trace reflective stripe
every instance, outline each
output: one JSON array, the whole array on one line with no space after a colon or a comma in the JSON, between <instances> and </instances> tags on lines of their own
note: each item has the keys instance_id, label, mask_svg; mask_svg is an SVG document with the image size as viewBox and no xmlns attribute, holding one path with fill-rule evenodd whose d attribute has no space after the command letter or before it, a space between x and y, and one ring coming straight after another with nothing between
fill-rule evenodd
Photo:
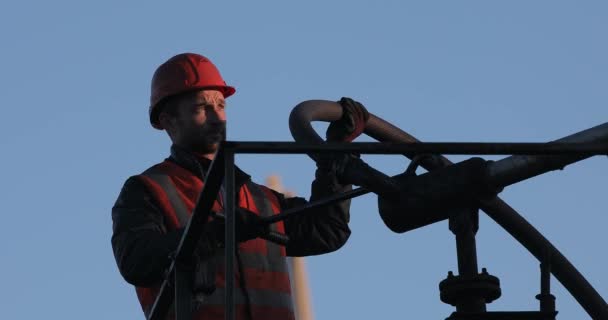
<instances>
[{"instance_id":1,"label":"reflective stripe","mask_svg":"<svg viewBox=\"0 0 608 320\"><path fill-rule=\"evenodd\" d=\"M171 180L168 175L164 174L153 168L144 172L145 176L150 178L162 188L175 212L180 225L183 227L187 225L191 216L183 200L179 196L177 188ZM201 261L197 261L198 266L193 275L193 288L203 288L207 289L214 286L216 270L219 258L214 256L214 258Z\"/></svg>"},{"instance_id":2,"label":"reflective stripe","mask_svg":"<svg viewBox=\"0 0 608 320\"><path fill-rule=\"evenodd\" d=\"M169 177L169 176L153 168L146 171L142 174L151 179L159 185L164 190L171 205L175 211L176 215L181 226L186 226L190 218L191 214L186 207L185 203L180 198L176 187Z\"/></svg>"},{"instance_id":3,"label":"reflective stripe","mask_svg":"<svg viewBox=\"0 0 608 320\"><path fill-rule=\"evenodd\" d=\"M250 252L238 251L244 268L251 268L258 269L263 271L280 272L288 272L288 268L286 262L286 258L282 256L272 255L274 256L269 256L258 253Z\"/></svg>"},{"instance_id":4,"label":"reflective stripe","mask_svg":"<svg viewBox=\"0 0 608 320\"><path fill-rule=\"evenodd\" d=\"M249 297L252 306L262 306L280 308L284 308L293 311L294 309L291 296L290 294L275 292L266 290L252 289L247 289L247 293ZM225 288L217 288L214 293L208 296L201 294L195 294L195 306L200 307L206 305L224 305L225 299ZM235 290L235 303L243 305L247 303L242 289Z\"/></svg>"},{"instance_id":5,"label":"reflective stripe","mask_svg":"<svg viewBox=\"0 0 608 320\"><path fill-rule=\"evenodd\" d=\"M260 189L261 187L250 181L246 184L249 190L253 197L252 197L257 209L260 216L271 216L275 214L272 209L272 205L270 201L264 192ZM266 241L267 252L269 257L278 257L283 256L281 248L278 244L273 243L269 241ZM277 232L278 230L276 222L270 225L270 230Z\"/></svg>"}]
</instances>

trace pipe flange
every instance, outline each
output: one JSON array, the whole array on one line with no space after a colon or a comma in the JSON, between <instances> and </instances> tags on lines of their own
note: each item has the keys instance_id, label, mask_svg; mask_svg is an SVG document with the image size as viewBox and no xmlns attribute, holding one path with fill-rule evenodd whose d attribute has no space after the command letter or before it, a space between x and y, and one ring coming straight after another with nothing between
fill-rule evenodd
<instances>
[{"instance_id":1,"label":"pipe flange","mask_svg":"<svg viewBox=\"0 0 608 320\"><path fill-rule=\"evenodd\" d=\"M500 282L498 278L489 274L485 270L481 273L473 276L463 276L461 275L455 276L450 272L447 278L440 282L439 286L440 292L440 298L442 302L455 306L459 305L467 300L471 298L483 298L486 303L490 303L501 296Z\"/></svg>"}]
</instances>

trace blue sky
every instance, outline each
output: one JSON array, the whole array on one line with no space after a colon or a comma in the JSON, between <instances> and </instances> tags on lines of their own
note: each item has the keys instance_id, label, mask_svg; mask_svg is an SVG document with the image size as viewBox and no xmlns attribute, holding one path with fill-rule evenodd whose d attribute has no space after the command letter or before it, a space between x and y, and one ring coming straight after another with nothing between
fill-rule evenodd
<instances>
[{"instance_id":1,"label":"blue sky","mask_svg":"<svg viewBox=\"0 0 608 320\"><path fill-rule=\"evenodd\" d=\"M24 1L0 3L0 89L4 119L0 134L3 152L0 190L4 230L0 234L2 284L0 302L5 319L61 318L66 319L143 319L133 289L118 275L110 245L111 225L110 210L124 180L166 157L170 142L164 133L153 130L147 122L150 78L157 65L178 52L191 51L205 54L218 65L227 82L237 87L237 94L229 99L228 139L292 141L287 124L289 112L300 101L313 98L335 100L347 95L364 103L370 111L425 141L541 142L559 138L607 121L608 83L608 5L602 1L311 1L292 3L285 1L238 1L222 4L206 4L201 1L94 1ZM443 319L453 310L439 301L438 283L456 266L455 242L445 222L404 234L391 234L378 217L375 196L369 195L353 201L350 242L337 253L307 259L317 319L344 318L356 319L389 318ZM604 297L608 297L607 260L605 249L608 204L605 200L606 157L596 157L508 188L500 195L557 246ZM540 277L536 260L503 230L482 214L478 242L478 264L500 278L504 296L487 307L491 310L535 310ZM288 188L307 197L315 166L306 156L238 156L238 164L259 181L271 174L279 174ZM560 319L588 319L572 297L553 279ZM400 173L409 163L400 157L370 156L369 163L390 174Z\"/></svg>"}]
</instances>

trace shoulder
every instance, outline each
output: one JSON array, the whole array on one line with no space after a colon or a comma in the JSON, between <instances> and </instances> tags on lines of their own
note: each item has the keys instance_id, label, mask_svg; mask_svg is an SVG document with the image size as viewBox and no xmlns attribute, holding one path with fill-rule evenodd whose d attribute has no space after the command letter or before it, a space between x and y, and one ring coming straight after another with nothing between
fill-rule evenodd
<instances>
[{"instance_id":1,"label":"shoulder","mask_svg":"<svg viewBox=\"0 0 608 320\"><path fill-rule=\"evenodd\" d=\"M168 159L164 160L164 161L151 166L136 176L140 177L143 176L147 176L157 174L168 174L172 172L174 168L172 167L176 166L178 166Z\"/></svg>"},{"instance_id":2,"label":"shoulder","mask_svg":"<svg viewBox=\"0 0 608 320\"><path fill-rule=\"evenodd\" d=\"M122 187L119 195L114 207L121 207L125 206L129 203L137 199L146 198L148 195L148 191L146 186L140 175L135 175L128 178L124 183Z\"/></svg>"},{"instance_id":3,"label":"shoulder","mask_svg":"<svg viewBox=\"0 0 608 320\"><path fill-rule=\"evenodd\" d=\"M129 206L135 202L146 201L150 198L149 183L150 178L145 178L154 174L158 174L162 172L162 168L166 160L150 167L139 174L133 175L127 178L123 184L119 195L114 206L115 208L118 207Z\"/></svg>"}]
</instances>

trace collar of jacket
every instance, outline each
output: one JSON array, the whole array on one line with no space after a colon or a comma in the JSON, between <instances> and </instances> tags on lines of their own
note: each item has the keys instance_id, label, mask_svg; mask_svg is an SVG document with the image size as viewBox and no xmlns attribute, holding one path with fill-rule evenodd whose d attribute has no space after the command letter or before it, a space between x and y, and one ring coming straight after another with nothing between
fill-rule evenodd
<instances>
[{"instance_id":1,"label":"collar of jacket","mask_svg":"<svg viewBox=\"0 0 608 320\"><path fill-rule=\"evenodd\" d=\"M171 145L171 156L165 160L175 163L188 170L204 181L204 176L207 172L211 164L211 160L204 158L198 157L192 153L176 145ZM237 190L250 179L250 176L235 165L235 181L237 188Z\"/></svg>"}]
</instances>

